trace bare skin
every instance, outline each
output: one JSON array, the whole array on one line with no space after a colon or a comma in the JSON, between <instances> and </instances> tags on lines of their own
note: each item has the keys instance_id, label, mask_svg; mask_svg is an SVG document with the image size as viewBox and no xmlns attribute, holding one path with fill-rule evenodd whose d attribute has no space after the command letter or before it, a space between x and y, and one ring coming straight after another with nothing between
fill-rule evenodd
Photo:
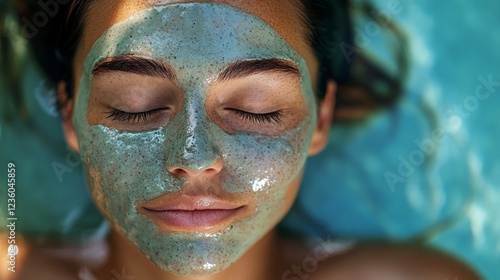
<instances>
[{"instance_id":1,"label":"bare skin","mask_svg":"<svg viewBox=\"0 0 500 280\"><path fill-rule=\"evenodd\" d=\"M155 265L141 257L137 250L120 236L110 237L111 249L119 256L111 259L96 270L97 279L113 279L120 275L124 279L193 279L197 280L212 279L286 279L293 280L300 279L323 280L393 280L469 280L480 279L471 269L458 262L451 257L434 251L413 246L399 245L368 245L358 246L348 251L338 254L334 254L324 259L316 259L318 265L314 267L307 261L314 257L314 250L320 247L319 244L312 248L301 245L295 240L286 240L281 239L273 233L265 237L242 258L229 269L218 275L204 278L188 278L171 275L167 278L157 278L164 272L159 272ZM36 279L43 280L79 280L79 274L82 264L56 259L45 252L45 248L33 246L19 238L20 253L17 258L15 273L4 270L0 271L0 279L13 280ZM7 247L2 241L0 250L6 251ZM0 260L5 264L6 256L2 254ZM294 256L286 255L290 250L294 252ZM0 239L4 240L5 235L1 235Z\"/></svg>"}]
</instances>

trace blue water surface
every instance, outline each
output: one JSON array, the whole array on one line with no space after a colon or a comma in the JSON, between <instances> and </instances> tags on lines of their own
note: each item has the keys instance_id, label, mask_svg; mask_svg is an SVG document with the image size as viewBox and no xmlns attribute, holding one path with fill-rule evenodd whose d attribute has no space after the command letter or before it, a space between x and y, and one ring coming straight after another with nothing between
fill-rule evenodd
<instances>
[{"instance_id":1,"label":"blue water surface","mask_svg":"<svg viewBox=\"0 0 500 280\"><path fill-rule=\"evenodd\" d=\"M281 224L287 230L306 236L330 235L340 238L411 240L422 241L453 255L474 267L486 279L497 279L500 274L500 220L495 216L500 210L500 150L497 146L500 130L498 106L500 102L500 35L498 31L500 3L496 1L401 1L401 12L390 14L408 35L411 54L411 68L407 91L402 101L397 107L356 126L334 125L329 145L324 153L309 160L302 189L292 211ZM382 35L370 37L370 53L384 53L384 39ZM388 12L390 1L378 1L377 7ZM363 31L368 21L359 20L358 26Z\"/></svg>"}]
</instances>

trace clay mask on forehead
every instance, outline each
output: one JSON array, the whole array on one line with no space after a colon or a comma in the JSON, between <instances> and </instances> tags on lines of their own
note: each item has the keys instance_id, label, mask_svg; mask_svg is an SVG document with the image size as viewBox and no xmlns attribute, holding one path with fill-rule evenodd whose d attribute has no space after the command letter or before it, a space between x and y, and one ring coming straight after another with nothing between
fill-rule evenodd
<instances>
[{"instance_id":1,"label":"clay mask on forehead","mask_svg":"<svg viewBox=\"0 0 500 280\"><path fill-rule=\"evenodd\" d=\"M178 274L195 275L215 273L231 265L282 218L287 187L302 171L316 122L316 107L307 67L304 60L267 24L254 16L225 5L196 3L159 6L146 9L115 25L98 39L85 61L82 79L76 102L74 120L90 192L95 202L114 227L119 231L147 257L161 268ZM278 135L269 136L242 132L228 134L209 118L205 104L207 91L219 72L235 61L266 59L272 58L285 59L297 65L301 73L301 90L308 115L296 126ZM137 132L122 131L101 125L88 125L87 110L91 94L92 70L100 60L125 54L131 54L158 60L170 65L175 70L179 86L182 90L183 106L172 121L162 127L151 131ZM194 170L201 170L218 159L222 159L223 165L217 179L200 187L199 193L228 197L244 197L252 208L248 215L217 232L167 232L160 230L155 222L138 212L138 204L165 195L183 193L187 181L181 177L175 177L166 170L170 166L180 166Z\"/></svg>"}]
</instances>

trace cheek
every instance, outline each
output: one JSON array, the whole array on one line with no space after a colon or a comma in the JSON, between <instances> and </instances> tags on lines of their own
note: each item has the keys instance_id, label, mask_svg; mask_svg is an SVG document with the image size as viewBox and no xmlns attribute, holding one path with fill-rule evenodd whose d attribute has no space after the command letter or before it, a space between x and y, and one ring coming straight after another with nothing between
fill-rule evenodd
<instances>
[{"instance_id":1,"label":"cheek","mask_svg":"<svg viewBox=\"0 0 500 280\"><path fill-rule=\"evenodd\" d=\"M302 167L303 159L298 143L291 143L287 141L271 139L258 139L251 137L241 137L244 139L238 139L236 146L228 145L230 152L225 153L224 161L225 163L225 169L223 175L223 184L227 192L258 192L277 191L290 183L298 173Z\"/></svg>"},{"instance_id":2,"label":"cheek","mask_svg":"<svg viewBox=\"0 0 500 280\"><path fill-rule=\"evenodd\" d=\"M101 126L93 126L88 128L87 132L82 134L80 138L81 155L85 166L90 192L95 202L105 215L113 218L112 221L122 225L127 224L126 217L133 217L137 215L135 203L145 201L166 193L179 191L183 182L171 176L166 172L165 163L164 148L172 140L165 139L164 133L160 130L143 133L124 133Z\"/></svg>"},{"instance_id":3,"label":"cheek","mask_svg":"<svg viewBox=\"0 0 500 280\"><path fill-rule=\"evenodd\" d=\"M289 185L299 178L307 156L307 152L311 137L311 124L305 122L297 128L281 136L277 137L246 135L226 136L227 139L217 139L223 149L225 167L222 176L222 183L226 191L231 192L261 193L283 201ZM259 193L257 196L262 197Z\"/></svg>"},{"instance_id":4,"label":"cheek","mask_svg":"<svg viewBox=\"0 0 500 280\"><path fill-rule=\"evenodd\" d=\"M303 176L303 170L301 170L300 174L291 183L288 187L285 198L285 207L284 205L285 214L290 209L296 198L300 187Z\"/></svg>"},{"instance_id":5,"label":"cheek","mask_svg":"<svg viewBox=\"0 0 500 280\"><path fill-rule=\"evenodd\" d=\"M247 219L236 224L234 228L249 240L256 240L274 227L284 216L292 204L298 189L310 139L310 129L304 126L279 137L257 137L253 135L246 135L234 136L232 144L227 144L221 141L226 148L225 159L225 166L222 176L222 184L227 192L241 193L250 198L253 214Z\"/></svg>"}]
</instances>

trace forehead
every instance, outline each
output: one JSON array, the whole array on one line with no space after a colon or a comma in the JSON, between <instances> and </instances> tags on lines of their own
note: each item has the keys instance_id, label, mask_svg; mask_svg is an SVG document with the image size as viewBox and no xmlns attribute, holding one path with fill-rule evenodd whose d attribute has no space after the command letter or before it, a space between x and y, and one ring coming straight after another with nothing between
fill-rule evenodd
<instances>
[{"instance_id":1,"label":"forehead","mask_svg":"<svg viewBox=\"0 0 500 280\"><path fill-rule=\"evenodd\" d=\"M303 60L278 34L265 23L257 18L242 11L226 5L212 4L182 4L153 7L136 13L125 21L117 24L103 34L94 46L86 61L85 68L88 74L99 60L120 55L132 54L160 59L178 69L182 69L184 65L189 65L201 72L206 68L220 70L222 66L231 62L242 60L268 58L280 58L294 61L302 65Z\"/></svg>"},{"instance_id":2,"label":"forehead","mask_svg":"<svg viewBox=\"0 0 500 280\"><path fill-rule=\"evenodd\" d=\"M301 16L301 6L298 0L277 0L273 1L255 0L247 0L243 1L239 0L218 0L216 1L195 1L196 2L213 2L229 5L258 17L269 25L298 53L306 60L307 66L313 77L315 77L317 62L311 47L306 39L308 32ZM107 30L117 23L122 21L143 10L155 6L153 3L159 3L165 5L179 3L193 3L194 1L170 0L164 0L160 1L152 0L144 0L134 1L130 0L118 1L111 1L97 0L92 2L86 15L84 25L84 32L75 59L75 65L82 65L84 60L99 37ZM81 74L80 69L78 66L75 72L77 82Z\"/></svg>"}]
</instances>

